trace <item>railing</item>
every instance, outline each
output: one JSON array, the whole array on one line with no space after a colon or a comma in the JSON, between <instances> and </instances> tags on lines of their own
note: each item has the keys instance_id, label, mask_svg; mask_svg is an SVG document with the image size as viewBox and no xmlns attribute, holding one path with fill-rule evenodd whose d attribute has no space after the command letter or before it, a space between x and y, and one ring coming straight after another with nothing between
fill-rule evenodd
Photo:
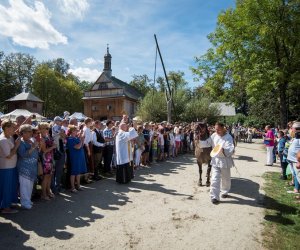
<instances>
[{"instance_id":1,"label":"railing","mask_svg":"<svg viewBox=\"0 0 300 250\"><path fill-rule=\"evenodd\" d=\"M84 93L84 97L97 97L114 96L120 96L124 95L124 90L122 89L105 89L101 90L87 91Z\"/></svg>"}]
</instances>

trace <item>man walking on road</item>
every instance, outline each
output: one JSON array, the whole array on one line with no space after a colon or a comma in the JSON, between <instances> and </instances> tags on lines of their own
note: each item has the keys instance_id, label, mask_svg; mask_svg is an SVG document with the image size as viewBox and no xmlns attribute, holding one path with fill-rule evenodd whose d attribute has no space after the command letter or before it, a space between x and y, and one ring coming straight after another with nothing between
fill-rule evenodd
<instances>
[{"instance_id":1,"label":"man walking on road","mask_svg":"<svg viewBox=\"0 0 300 250\"><path fill-rule=\"evenodd\" d=\"M215 128L215 133L211 137L213 144L213 148L217 149L218 147L222 148L215 154L210 155L212 156L211 164L212 166L212 173L210 194L212 203L214 204L218 204L220 200L220 190L222 193L222 198L228 198L228 193L231 187L231 177L230 168L234 166L234 162L233 161L232 156L234 152L234 145L232 136L228 133L226 129L224 124L220 123L216 123ZM220 189L221 183L222 184L221 191Z\"/></svg>"}]
</instances>

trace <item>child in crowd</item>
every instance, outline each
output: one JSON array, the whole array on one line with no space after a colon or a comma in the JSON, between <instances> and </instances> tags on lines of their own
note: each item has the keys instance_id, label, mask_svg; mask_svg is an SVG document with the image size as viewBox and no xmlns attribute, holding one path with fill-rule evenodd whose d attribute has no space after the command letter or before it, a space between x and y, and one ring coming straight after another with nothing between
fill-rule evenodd
<instances>
[{"instance_id":1,"label":"child in crowd","mask_svg":"<svg viewBox=\"0 0 300 250\"><path fill-rule=\"evenodd\" d=\"M140 167L141 156L143 151L144 151L145 147L144 148L145 139L143 133L143 128L140 124L137 128L138 136L136 139L136 143L135 160L135 167L138 168Z\"/></svg>"},{"instance_id":2,"label":"child in crowd","mask_svg":"<svg viewBox=\"0 0 300 250\"><path fill-rule=\"evenodd\" d=\"M169 141L170 147L169 146L170 151L169 154L173 159L175 156L175 138L174 133L171 129L171 131L169 131Z\"/></svg>"},{"instance_id":3,"label":"child in crowd","mask_svg":"<svg viewBox=\"0 0 300 250\"><path fill-rule=\"evenodd\" d=\"M278 138L279 140L277 146L278 156L279 156L282 172L281 177L279 177L283 180L287 180L286 171L287 165L288 165L287 161L284 161L283 156L284 156L283 154L287 140L286 136L285 136L283 131L279 131L278 134Z\"/></svg>"},{"instance_id":4,"label":"child in crowd","mask_svg":"<svg viewBox=\"0 0 300 250\"><path fill-rule=\"evenodd\" d=\"M153 135L151 149L152 147L152 158L153 160L157 160L158 146L158 137L156 132L154 132Z\"/></svg>"}]
</instances>

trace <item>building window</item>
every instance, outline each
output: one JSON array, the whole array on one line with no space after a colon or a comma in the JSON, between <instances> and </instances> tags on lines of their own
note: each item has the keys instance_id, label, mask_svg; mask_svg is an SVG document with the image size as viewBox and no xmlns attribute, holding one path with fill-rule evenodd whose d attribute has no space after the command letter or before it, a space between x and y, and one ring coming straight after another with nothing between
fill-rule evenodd
<instances>
[{"instance_id":1,"label":"building window","mask_svg":"<svg viewBox=\"0 0 300 250\"><path fill-rule=\"evenodd\" d=\"M98 89L107 89L108 87L107 83L100 83Z\"/></svg>"}]
</instances>

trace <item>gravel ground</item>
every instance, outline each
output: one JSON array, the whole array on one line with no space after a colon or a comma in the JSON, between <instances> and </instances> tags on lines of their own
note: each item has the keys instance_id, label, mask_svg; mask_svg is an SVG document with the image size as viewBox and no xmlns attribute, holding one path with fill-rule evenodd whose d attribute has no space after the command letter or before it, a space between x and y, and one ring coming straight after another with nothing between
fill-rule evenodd
<instances>
[{"instance_id":1,"label":"gravel ground","mask_svg":"<svg viewBox=\"0 0 300 250\"><path fill-rule=\"evenodd\" d=\"M279 166L265 167L265 152L261 143L257 142L251 144L239 143L234 157L237 170L232 168L232 189L229 198L221 200L219 205L211 204L209 196L209 187L197 187L198 175L198 169L193 155L184 155L167 162L156 164L138 171L133 182L128 185L118 185L113 178L104 180L85 186L84 191L74 194L67 192L49 202L35 202L33 210L27 211L21 211L17 214L0 216L0 249L169 249L262 249L261 240L262 224L264 216L263 201L264 194L261 189L263 184L262 174L266 171L279 171Z\"/></svg>"}]
</instances>

